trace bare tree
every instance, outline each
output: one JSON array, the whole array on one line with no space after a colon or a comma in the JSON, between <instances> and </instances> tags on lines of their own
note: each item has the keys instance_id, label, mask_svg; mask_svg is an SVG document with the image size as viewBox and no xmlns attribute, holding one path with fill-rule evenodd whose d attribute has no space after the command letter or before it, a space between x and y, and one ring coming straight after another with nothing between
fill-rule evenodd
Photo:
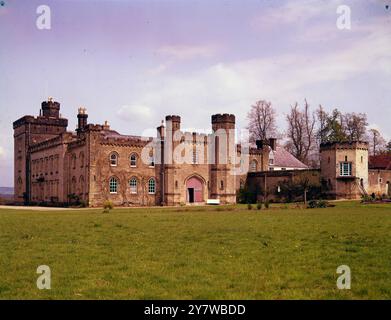
<instances>
[{"instance_id":1,"label":"bare tree","mask_svg":"<svg viewBox=\"0 0 391 320\"><path fill-rule=\"evenodd\" d=\"M372 129L369 130L369 135L368 139L370 151L373 154L371 155L376 155L382 152L385 148L386 142L384 138L382 137L381 133L377 130L372 128Z\"/></svg>"},{"instance_id":2,"label":"bare tree","mask_svg":"<svg viewBox=\"0 0 391 320\"><path fill-rule=\"evenodd\" d=\"M275 111L271 103L264 100L258 100L255 104L251 106L251 110L247 113L247 118L249 122L248 128L250 135L250 141L253 142L256 140L261 140L265 141L269 138L276 137L277 133L275 115Z\"/></svg>"},{"instance_id":3,"label":"bare tree","mask_svg":"<svg viewBox=\"0 0 391 320\"><path fill-rule=\"evenodd\" d=\"M286 117L288 123L287 136L288 140L286 146L291 153L297 158L301 161L307 164L310 162L309 156L314 149L316 145L315 124L315 114L310 112L309 105L306 99L305 104L303 110L300 110L297 102L291 107L291 111Z\"/></svg>"}]
</instances>

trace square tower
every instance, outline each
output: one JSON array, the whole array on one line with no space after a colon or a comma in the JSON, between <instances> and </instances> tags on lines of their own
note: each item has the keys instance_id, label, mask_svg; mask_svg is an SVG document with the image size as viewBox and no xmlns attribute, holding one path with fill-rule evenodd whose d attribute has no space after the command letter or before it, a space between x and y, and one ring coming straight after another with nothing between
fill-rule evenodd
<instances>
[{"instance_id":1,"label":"square tower","mask_svg":"<svg viewBox=\"0 0 391 320\"><path fill-rule=\"evenodd\" d=\"M41 142L60 135L66 131L68 123L67 119L61 118L59 113L60 107L60 103L55 101L50 97L47 101L42 102L41 107L40 114L38 117L27 115L13 122L14 136L14 200L18 203L29 203L31 195L31 173L30 148L33 144Z\"/></svg>"},{"instance_id":2,"label":"square tower","mask_svg":"<svg viewBox=\"0 0 391 320\"><path fill-rule=\"evenodd\" d=\"M354 141L352 142L328 143L324 143L320 145L321 165L321 175L323 191L330 199L360 199L360 197L367 194L368 182L368 142Z\"/></svg>"}]
</instances>

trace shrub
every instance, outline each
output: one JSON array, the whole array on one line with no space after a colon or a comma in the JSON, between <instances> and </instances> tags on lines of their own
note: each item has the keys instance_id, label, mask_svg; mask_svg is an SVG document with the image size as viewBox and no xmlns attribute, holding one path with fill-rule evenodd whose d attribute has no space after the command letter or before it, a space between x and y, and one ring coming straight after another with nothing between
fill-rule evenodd
<instances>
[{"instance_id":1,"label":"shrub","mask_svg":"<svg viewBox=\"0 0 391 320\"><path fill-rule=\"evenodd\" d=\"M266 209L269 209L270 204L269 200L266 200L264 204Z\"/></svg>"},{"instance_id":2,"label":"shrub","mask_svg":"<svg viewBox=\"0 0 391 320\"><path fill-rule=\"evenodd\" d=\"M316 208L317 206L317 201L315 200L310 200L308 203L308 208Z\"/></svg>"},{"instance_id":3,"label":"shrub","mask_svg":"<svg viewBox=\"0 0 391 320\"><path fill-rule=\"evenodd\" d=\"M104 213L108 213L110 210L114 208L114 206L112 202L113 201L106 200L103 205Z\"/></svg>"},{"instance_id":4,"label":"shrub","mask_svg":"<svg viewBox=\"0 0 391 320\"><path fill-rule=\"evenodd\" d=\"M370 197L372 196L367 195L363 195L361 198L361 202L365 203L366 202L373 202L374 198Z\"/></svg>"},{"instance_id":5,"label":"shrub","mask_svg":"<svg viewBox=\"0 0 391 320\"><path fill-rule=\"evenodd\" d=\"M328 206L328 202L324 200L319 200L318 203L318 208L326 208Z\"/></svg>"},{"instance_id":6,"label":"shrub","mask_svg":"<svg viewBox=\"0 0 391 320\"><path fill-rule=\"evenodd\" d=\"M261 210L262 208L262 203L260 202L258 202L256 208L257 206L257 210Z\"/></svg>"},{"instance_id":7,"label":"shrub","mask_svg":"<svg viewBox=\"0 0 391 320\"><path fill-rule=\"evenodd\" d=\"M323 200L312 200L308 202L307 208L325 208L329 206L329 203L327 201Z\"/></svg>"},{"instance_id":8,"label":"shrub","mask_svg":"<svg viewBox=\"0 0 391 320\"><path fill-rule=\"evenodd\" d=\"M252 210L252 208L253 208L251 204L247 204L247 208L248 210Z\"/></svg>"},{"instance_id":9,"label":"shrub","mask_svg":"<svg viewBox=\"0 0 391 320\"><path fill-rule=\"evenodd\" d=\"M256 202L256 198L258 193L257 190L251 190L247 187L243 187L245 188L240 188L237 197L237 202L240 203L244 204L249 203L254 203Z\"/></svg>"}]
</instances>

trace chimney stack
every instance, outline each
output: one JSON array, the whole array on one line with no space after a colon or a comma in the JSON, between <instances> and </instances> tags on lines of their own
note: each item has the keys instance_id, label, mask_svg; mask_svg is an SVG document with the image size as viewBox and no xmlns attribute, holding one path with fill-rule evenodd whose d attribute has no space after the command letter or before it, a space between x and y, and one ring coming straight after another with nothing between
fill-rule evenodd
<instances>
[{"instance_id":1,"label":"chimney stack","mask_svg":"<svg viewBox=\"0 0 391 320\"><path fill-rule=\"evenodd\" d=\"M275 138L269 138L269 145L273 151L276 151L276 143L277 139Z\"/></svg>"},{"instance_id":2,"label":"chimney stack","mask_svg":"<svg viewBox=\"0 0 391 320\"><path fill-rule=\"evenodd\" d=\"M256 140L256 146L258 150L259 150L263 148L263 141L261 140Z\"/></svg>"}]
</instances>

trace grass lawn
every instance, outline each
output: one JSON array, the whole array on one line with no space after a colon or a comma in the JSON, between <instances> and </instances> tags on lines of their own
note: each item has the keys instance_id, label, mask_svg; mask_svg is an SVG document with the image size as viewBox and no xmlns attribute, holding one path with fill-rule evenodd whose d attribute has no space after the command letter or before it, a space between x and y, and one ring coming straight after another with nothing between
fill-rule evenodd
<instances>
[{"instance_id":1,"label":"grass lawn","mask_svg":"<svg viewBox=\"0 0 391 320\"><path fill-rule=\"evenodd\" d=\"M36 211L0 209L0 299L217 299L391 299L391 205L362 205L357 202L338 202L334 208L320 209L281 208L273 207L268 210L247 210L247 206L219 207L196 207L129 209L116 209L107 214L102 213L102 209L57 211ZM336 283L338 276L336 270L339 265L347 265L351 268L352 278L351 290L337 290ZM51 290L38 290L36 285L38 265L48 265L51 269Z\"/></svg>"}]
</instances>

